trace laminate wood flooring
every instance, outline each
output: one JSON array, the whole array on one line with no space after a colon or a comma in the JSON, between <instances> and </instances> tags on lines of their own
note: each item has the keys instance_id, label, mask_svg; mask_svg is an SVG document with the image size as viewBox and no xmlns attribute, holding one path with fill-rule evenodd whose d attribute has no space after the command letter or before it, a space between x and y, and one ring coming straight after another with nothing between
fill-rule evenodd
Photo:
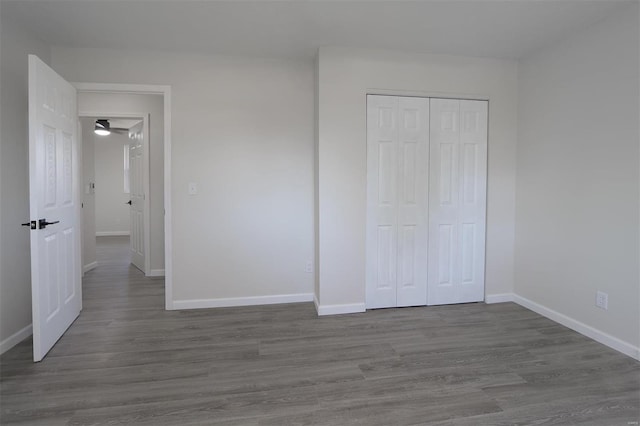
<instances>
[{"instance_id":1,"label":"laminate wood flooring","mask_svg":"<svg viewBox=\"0 0 640 426\"><path fill-rule=\"evenodd\" d=\"M164 280L148 278L129 264L126 237L100 237L98 267L85 275L83 286L84 309L76 321L41 363L32 363L30 338L0 357L0 423L4 425L283 425L437 425L441 426L492 425L633 425L640 421L640 363L515 304L480 304L376 310L358 314L318 318L312 303L178 311L164 311ZM213 277L210 285L224 285Z\"/></svg>"}]
</instances>

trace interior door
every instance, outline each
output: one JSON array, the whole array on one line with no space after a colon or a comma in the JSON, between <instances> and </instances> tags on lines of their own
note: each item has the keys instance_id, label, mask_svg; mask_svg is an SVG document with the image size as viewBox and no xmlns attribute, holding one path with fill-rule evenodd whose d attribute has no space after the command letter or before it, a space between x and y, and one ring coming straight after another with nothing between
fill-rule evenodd
<instances>
[{"instance_id":1,"label":"interior door","mask_svg":"<svg viewBox=\"0 0 640 426\"><path fill-rule=\"evenodd\" d=\"M36 56L29 54L29 151L31 254L33 335L33 361L40 362L80 313L82 301L81 286L80 220L78 162L76 93L75 88L63 79Z\"/></svg>"},{"instance_id":2,"label":"interior door","mask_svg":"<svg viewBox=\"0 0 640 426\"><path fill-rule=\"evenodd\" d=\"M145 229L144 225L145 217L144 167L144 145L143 141L145 136L143 130L143 121L133 126L129 131L129 153L130 193L131 200L130 211L130 239L131 263L146 274L145 265Z\"/></svg>"},{"instance_id":3,"label":"interior door","mask_svg":"<svg viewBox=\"0 0 640 426\"><path fill-rule=\"evenodd\" d=\"M485 229L486 217L487 135L488 102L483 101L441 99L431 98L430 103L430 155L429 222L429 258L428 299L429 305L475 302L484 300Z\"/></svg>"},{"instance_id":4,"label":"interior door","mask_svg":"<svg viewBox=\"0 0 640 426\"><path fill-rule=\"evenodd\" d=\"M366 307L373 308L425 305L427 296L427 217L429 108L428 99L420 98L369 95L367 99L367 202Z\"/></svg>"}]
</instances>

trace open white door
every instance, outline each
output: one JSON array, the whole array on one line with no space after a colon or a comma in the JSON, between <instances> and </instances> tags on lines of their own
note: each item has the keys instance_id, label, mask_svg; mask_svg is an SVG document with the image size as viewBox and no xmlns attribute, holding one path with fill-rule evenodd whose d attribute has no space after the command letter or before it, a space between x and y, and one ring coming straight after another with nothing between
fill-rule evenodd
<instances>
[{"instance_id":1,"label":"open white door","mask_svg":"<svg viewBox=\"0 0 640 426\"><path fill-rule=\"evenodd\" d=\"M132 127L129 131L129 162L130 184L130 239L131 263L146 274L148 270L145 259L147 254L145 244L146 197L145 192L145 149L144 138L148 136L142 124L148 122L145 120Z\"/></svg>"},{"instance_id":2,"label":"open white door","mask_svg":"<svg viewBox=\"0 0 640 426\"><path fill-rule=\"evenodd\" d=\"M36 56L29 54L29 150L31 253L33 336L34 361L40 362L80 313L82 301L81 290L80 216L78 181L79 164L77 138L76 90Z\"/></svg>"}]
</instances>

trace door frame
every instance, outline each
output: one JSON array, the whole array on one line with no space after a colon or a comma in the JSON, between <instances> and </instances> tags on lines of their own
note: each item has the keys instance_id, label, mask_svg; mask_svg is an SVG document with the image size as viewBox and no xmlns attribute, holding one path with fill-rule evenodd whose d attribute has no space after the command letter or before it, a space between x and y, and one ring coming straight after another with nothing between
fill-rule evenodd
<instances>
[{"instance_id":1,"label":"door frame","mask_svg":"<svg viewBox=\"0 0 640 426\"><path fill-rule=\"evenodd\" d=\"M126 94L157 95L163 95L164 131L164 165L163 169L164 179L164 238L165 248L164 252L165 262L165 310L173 310L173 288L172 239L171 165L171 86L163 85L129 84L99 83L92 83L70 82L76 89L78 93ZM125 116L117 113L113 116ZM145 268L146 261L149 256L145 256ZM144 240L146 244L147 233Z\"/></svg>"},{"instance_id":2,"label":"door frame","mask_svg":"<svg viewBox=\"0 0 640 426\"><path fill-rule=\"evenodd\" d=\"M78 110L78 118L114 118L141 119L143 122L143 129L146 136L143 140L143 190L145 195L144 202L144 210L143 225L144 239L143 243L144 247L144 271L145 276L149 276L151 270L150 265L150 174L150 159L149 154L150 150L149 135L149 113L125 113L107 112L103 110L91 111L82 111Z\"/></svg>"}]
</instances>

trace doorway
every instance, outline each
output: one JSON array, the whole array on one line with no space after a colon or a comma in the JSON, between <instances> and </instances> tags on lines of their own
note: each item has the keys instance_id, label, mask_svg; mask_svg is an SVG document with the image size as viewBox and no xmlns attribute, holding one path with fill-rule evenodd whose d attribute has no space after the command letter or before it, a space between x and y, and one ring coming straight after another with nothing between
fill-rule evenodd
<instances>
[{"instance_id":1,"label":"doorway","mask_svg":"<svg viewBox=\"0 0 640 426\"><path fill-rule=\"evenodd\" d=\"M93 117L82 116L80 120L83 149L83 183L82 187L83 233L82 249L83 271L87 272L97 266L96 239L107 237L125 237L129 241L128 256L132 264L147 276L157 276L162 274L152 273L150 246L150 208L149 115L140 113L115 116L102 115ZM163 164L154 164L154 169L161 169ZM161 239L163 235L154 235L154 239ZM156 188L157 193L163 188Z\"/></svg>"},{"instance_id":2,"label":"doorway","mask_svg":"<svg viewBox=\"0 0 640 426\"><path fill-rule=\"evenodd\" d=\"M165 309L172 309L171 248L171 208L170 201L171 139L171 93L170 86L85 83L73 83L78 93L78 112L81 117L110 117L125 119L144 118L148 123L148 132L149 139L147 160L149 164L144 175L150 186L143 196L148 204L148 231L145 235L149 238L147 254L149 264L145 272L147 277L165 277ZM82 185L89 183L85 178ZM82 192L87 192L84 187Z\"/></svg>"}]
</instances>

